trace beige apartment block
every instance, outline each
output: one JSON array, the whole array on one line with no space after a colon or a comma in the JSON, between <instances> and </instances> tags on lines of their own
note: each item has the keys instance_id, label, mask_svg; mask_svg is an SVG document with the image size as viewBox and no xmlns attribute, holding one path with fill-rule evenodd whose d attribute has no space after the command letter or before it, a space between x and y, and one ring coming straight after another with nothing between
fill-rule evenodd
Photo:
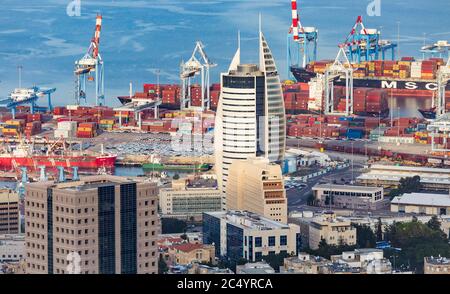
<instances>
[{"instance_id":1,"label":"beige apartment block","mask_svg":"<svg viewBox=\"0 0 450 294\"><path fill-rule=\"evenodd\" d=\"M309 247L312 249L318 249L320 243L323 238L329 245L338 245L342 244L351 245L356 245L356 229L352 226L350 221L346 220L342 220L336 217L334 213L330 212L322 215L322 216L313 218L309 223Z\"/></svg>"},{"instance_id":2,"label":"beige apartment block","mask_svg":"<svg viewBox=\"0 0 450 294\"><path fill-rule=\"evenodd\" d=\"M253 212L275 221L283 223L287 223L287 200L281 168L278 164L270 163L268 159L252 157L245 160L234 160L230 167L226 192L227 210L243 210Z\"/></svg>"},{"instance_id":3,"label":"beige apartment block","mask_svg":"<svg viewBox=\"0 0 450 294\"><path fill-rule=\"evenodd\" d=\"M7 189L2 189L0 192L0 234L18 234L20 231L20 226L19 203L19 195L14 191Z\"/></svg>"},{"instance_id":4,"label":"beige apartment block","mask_svg":"<svg viewBox=\"0 0 450 294\"><path fill-rule=\"evenodd\" d=\"M157 273L157 237L160 232L160 222L157 212L158 190L155 183L115 176L88 176L76 181L57 182L49 181L26 184L26 200L25 204L26 224L26 257L27 273L40 274L54 273L59 274L74 272L85 274L101 274L140 273L144 274Z\"/></svg>"}]
</instances>

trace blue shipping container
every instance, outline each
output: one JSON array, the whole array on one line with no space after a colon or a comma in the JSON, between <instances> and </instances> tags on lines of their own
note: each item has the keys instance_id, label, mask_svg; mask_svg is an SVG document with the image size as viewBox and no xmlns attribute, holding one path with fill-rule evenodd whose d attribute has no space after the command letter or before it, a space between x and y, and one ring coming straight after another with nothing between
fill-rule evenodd
<instances>
[{"instance_id":1,"label":"blue shipping container","mask_svg":"<svg viewBox=\"0 0 450 294\"><path fill-rule=\"evenodd\" d=\"M347 130L346 134L347 138L354 139L361 139L363 136L363 131L359 129L347 129Z\"/></svg>"}]
</instances>

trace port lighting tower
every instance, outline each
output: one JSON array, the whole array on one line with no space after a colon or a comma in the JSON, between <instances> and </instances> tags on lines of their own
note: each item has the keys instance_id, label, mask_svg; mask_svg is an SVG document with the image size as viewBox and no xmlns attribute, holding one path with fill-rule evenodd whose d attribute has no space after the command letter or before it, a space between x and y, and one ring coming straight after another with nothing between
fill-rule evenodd
<instances>
[{"instance_id":1,"label":"port lighting tower","mask_svg":"<svg viewBox=\"0 0 450 294\"><path fill-rule=\"evenodd\" d=\"M343 48L341 47L333 64L328 67L325 72L324 84L325 94L325 114L347 115L346 116L353 114L353 69L351 64ZM345 92L346 108L344 112L339 112L335 110L334 83L335 79L341 79L343 75L345 79Z\"/></svg>"},{"instance_id":2,"label":"port lighting tower","mask_svg":"<svg viewBox=\"0 0 450 294\"><path fill-rule=\"evenodd\" d=\"M191 84L192 80L195 76L200 75L201 79L201 90L202 110L210 110L210 68L216 67L218 65L211 62L205 52L203 43L197 40L195 48L191 57L186 63L182 62L180 66L181 92L181 109L189 108L191 101ZM199 58L195 57L198 53Z\"/></svg>"},{"instance_id":3,"label":"port lighting tower","mask_svg":"<svg viewBox=\"0 0 450 294\"><path fill-rule=\"evenodd\" d=\"M87 52L81 59L75 62L75 69L74 71L76 84L75 95L75 99L78 106L83 99L85 103L87 102L86 85L87 82L95 82L95 95L96 105L104 105L104 62L99 51L100 40L100 36L102 25L102 16L97 14L95 32Z\"/></svg>"},{"instance_id":4,"label":"port lighting tower","mask_svg":"<svg viewBox=\"0 0 450 294\"><path fill-rule=\"evenodd\" d=\"M381 59L384 60L386 56L387 51L391 50L392 60L395 60L395 49L398 45L386 40L381 40L381 34L379 30L366 28L363 22L362 16L358 16L356 21L352 29L343 43L339 44L339 48L344 48L349 60L353 62L361 63L361 61L366 61L379 60L381 55Z\"/></svg>"},{"instance_id":5,"label":"port lighting tower","mask_svg":"<svg viewBox=\"0 0 450 294\"><path fill-rule=\"evenodd\" d=\"M438 71L437 74L438 89L437 100L435 103L436 107L436 115L439 116L444 115L446 112L446 89L447 85L450 80L450 56L447 61L446 65L441 66Z\"/></svg>"},{"instance_id":6,"label":"port lighting tower","mask_svg":"<svg viewBox=\"0 0 450 294\"><path fill-rule=\"evenodd\" d=\"M318 30L314 27L303 27L299 17L299 11L297 3L297 0L291 0L292 18L292 24L287 36L287 61L288 69L287 76L292 79L292 75L289 67L294 65L299 66L306 67L307 64L317 59L317 52Z\"/></svg>"}]
</instances>

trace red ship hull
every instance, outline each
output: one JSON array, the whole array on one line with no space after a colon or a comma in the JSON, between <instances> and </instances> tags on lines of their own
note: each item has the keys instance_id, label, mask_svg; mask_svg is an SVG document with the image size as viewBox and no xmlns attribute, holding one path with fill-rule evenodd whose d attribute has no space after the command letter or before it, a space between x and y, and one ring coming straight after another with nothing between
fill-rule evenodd
<instances>
[{"instance_id":1,"label":"red ship hull","mask_svg":"<svg viewBox=\"0 0 450 294\"><path fill-rule=\"evenodd\" d=\"M66 168L77 167L81 169L97 169L102 167L109 168L114 168L117 156L113 155L107 155L103 156L44 156L22 157L0 157L0 170L9 170L15 167L28 167L26 168L36 169L40 166L44 166L48 168L54 168L60 166Z\"/></svg>"}]
</instances>

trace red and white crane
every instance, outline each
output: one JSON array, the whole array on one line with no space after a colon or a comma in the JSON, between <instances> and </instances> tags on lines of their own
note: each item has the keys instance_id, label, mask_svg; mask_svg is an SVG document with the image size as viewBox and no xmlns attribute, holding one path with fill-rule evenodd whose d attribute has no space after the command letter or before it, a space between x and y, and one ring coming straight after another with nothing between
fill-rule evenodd
<instances>
[{"instance_id":1,"label":"red and white crane","mask_svg":"<svg viewBox=\"0 0 450 294\"><path fill-rule=\"evenodd\" d=\"M299 9L298 5L297 0L291 0L291 5L292 21L288 35L287 46L287 58L288 56L287 64L291 66L299 66L301 61L303 69L306 65L306 64L317 59L317 48L318 30L314 27L303 27L299 15ZM291 53L291 39L294 43L295 51ZM288 71L288 77L290 74Z\"/></svg>"},{"instance_id":2,"label":"red and white crane","mask_svg":"<svg viewBox=\"0 0 450 294\"><path fill-rule=\"evenodd\" d=\"M75 97L77 104L80 104L81 99L87 101L86 92L86 81L95 81L95 93L96 105L103 105L104 101L104 63L99 51L101 30L102 28L102 16L97 14L96 21L96 25L94 35L91 40L91 42L87 52L81 59L75 62L75 68L74 72L76 79L76 84Z\"/></svg>"}]
</instances>

